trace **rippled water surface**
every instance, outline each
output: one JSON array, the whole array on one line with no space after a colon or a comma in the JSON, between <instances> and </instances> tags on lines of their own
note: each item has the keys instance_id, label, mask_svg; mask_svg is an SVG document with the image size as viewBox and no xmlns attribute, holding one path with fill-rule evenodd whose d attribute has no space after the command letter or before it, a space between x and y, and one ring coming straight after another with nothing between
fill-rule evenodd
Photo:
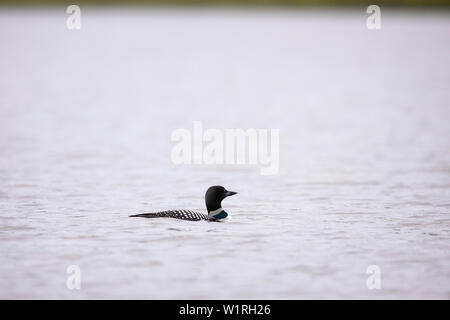
<instances>
[{"instance_id":1,"label":"rippled water surface","mask_svg":"<svg viewBox=\"0 0 450 320\"><path fill-rule=\"evenodd\" d=\"M77 31L67 31L65 9L0 9L0 298L183 298L296 298L450 298L450 113L449 109L450 15L441 13L383 11L381 31L367 30L365 11L193 10L82 8L82 29ZM174 165L171 160L171 134L177 127L192 130L193 120L201 120L205 128L280 128L280 167L277 175L261 176L257 166ZM203 197L207 186L221 184L240 193L222 203L233 218L225 223L190 222L167 219L128 218L129 214L168 209L205 210ZM73 264L81 267L81 290L68 290L66 268ZM373 264L381 269L381 290L368 290L366 269Z\"/></svg>"}]
</instances>

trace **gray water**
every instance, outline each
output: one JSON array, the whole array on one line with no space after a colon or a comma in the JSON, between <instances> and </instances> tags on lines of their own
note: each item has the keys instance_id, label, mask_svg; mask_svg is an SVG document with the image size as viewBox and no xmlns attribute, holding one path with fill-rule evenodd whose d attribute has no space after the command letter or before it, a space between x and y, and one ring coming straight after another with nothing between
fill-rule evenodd
<instances>
[{"instance_id":1,"label":"gray water","mask_svg":"<svg viewBox=\"0 0 450 320\"><path fill-rule=\"evenodd\" d=\"M365 10L340 11L232 10L109 9L82 7L82 30L67 30L65 7L41 9L0 8L0 298L59 298L248 299L450 298L450 105L450 17L449 13L382 10L382 30L367 30ZM260 176L259 167L250 165L174 165L171 160L171 133L178 128L192 129L194 120L201 120L205 128L280 128L280 166L278 175ZM187 209L205 212L203 196L208 186L218 184L240 193L222 203L233 218L223 223L127 218L131 214L169 209ZM81 289L68 290L66 268L74 264L81 268ZM381 289L368 290L366 268L376 264L381 270Z\"/></svg>"}]
</instances>

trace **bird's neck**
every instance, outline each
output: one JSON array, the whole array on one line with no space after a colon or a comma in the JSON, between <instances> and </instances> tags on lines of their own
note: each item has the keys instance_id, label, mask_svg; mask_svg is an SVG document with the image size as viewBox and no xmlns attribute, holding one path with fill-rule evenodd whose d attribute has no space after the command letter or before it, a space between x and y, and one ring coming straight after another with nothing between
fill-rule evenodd
<instances>
[{"instance_id":1,"label":"bird's neck","mask_svg":"<svg viewBox=\"0 0 450 320\"><path fill-rule=\"evenodd\" d=\"M212 201L208 201L206 202L206 206L208 213L208 214L213 211L222 210L221 201L219 200L216 200Z\"/></svg>"},{"instance_id":2,"label":"bird's neck","mask_svg":"<svg viewBox=\"0 0 450 320\"><path fill-rule=\"evenodd\" d=\"M228 216L227 212L220 207L220 208L208 212L208 218L213 219L223 219L227 217Z\"/></svg>"}]
</instances>

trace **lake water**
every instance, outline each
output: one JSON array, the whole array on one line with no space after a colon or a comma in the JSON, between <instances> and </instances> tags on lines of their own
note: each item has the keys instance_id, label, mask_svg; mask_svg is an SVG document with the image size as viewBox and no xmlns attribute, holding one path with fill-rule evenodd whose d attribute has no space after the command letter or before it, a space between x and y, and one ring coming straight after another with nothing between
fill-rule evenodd
<instances>
[{"instance_id":1,"label":"lake water","mask_svg":"<svg viewBox=\"0 0 450 320\"><path fill-rule=\"evenodd\" d=\"M34 9L2 7L0 17L0 298L125 299L315 299L450 298L450 41L450 13L382 10L382 30L367 30L365 10L276 10L105 8L82 7L82 30L67 30L65 7ZM255 165L173 165L171 133L181 127L192 131L194 120L201 120L205 128L280 129L279 174L263 176ZM240 193L222 203L232 218L224 223L128 218L129 214L171 209L187 209L205 212L204 193L209 186L218 184ZM73 264L81 268L81 289L68 290L66 269ZM379 266L381 289L369 290L366 284L368 265Z\"/></svg>"}]
</instances>

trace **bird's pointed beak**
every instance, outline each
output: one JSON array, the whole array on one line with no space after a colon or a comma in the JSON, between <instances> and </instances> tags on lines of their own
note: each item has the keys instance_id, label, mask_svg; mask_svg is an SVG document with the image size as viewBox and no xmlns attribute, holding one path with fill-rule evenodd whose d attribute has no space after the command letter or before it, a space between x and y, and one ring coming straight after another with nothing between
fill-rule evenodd
<instances>
[{"instance_id":1,"label":"bird's pointed beak","mask_svg":"<svg viewBox=\"0 0 450 320\"><path fill-rule=\"evenodd\" d=\"M237 194L237 192L230 191L226 191L225 195L227 196L225 197L231 196Z\"/></svg>"}]
</instances>

